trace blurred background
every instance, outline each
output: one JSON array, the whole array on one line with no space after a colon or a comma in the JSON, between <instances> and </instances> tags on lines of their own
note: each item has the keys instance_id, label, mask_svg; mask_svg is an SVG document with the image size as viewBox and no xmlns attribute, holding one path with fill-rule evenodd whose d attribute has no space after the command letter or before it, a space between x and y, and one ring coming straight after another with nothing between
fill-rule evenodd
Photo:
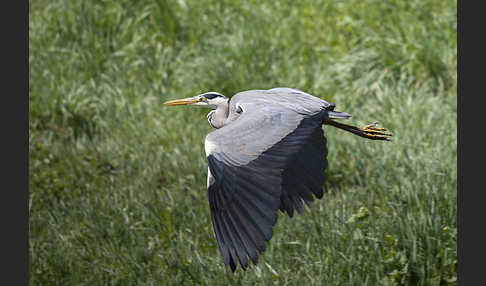
<instances>
[{"instance_id":1,"label":"blurred background","mask_svg":"<svg viewBox=\"0 0 486 286\"><path fill-rule=\"evenodd\" d=\"M456 1L431 0L253 1L205 0L87 1L39 0L29 2L29 212L30 216L29 271L31 285L249 285L258 284L299 285L456 285L456 202L457 16ZM162 107L164 100L193 96L206 91L217 91L229 96L247 89L266 89L280 86L297 88L337 104L336 109L354 115L347 123L362 125L375 121L394 132L393 142L378 142L366 140L334 128L324 128L329 148L326 193L313 209L291 219L281 213L266 252L260 257L259 264L233 274L222 263L211 224L206 186L207 165L204 150L204 137L211 129L204 115L210 110Z\"/></svg>"}]
</instances>

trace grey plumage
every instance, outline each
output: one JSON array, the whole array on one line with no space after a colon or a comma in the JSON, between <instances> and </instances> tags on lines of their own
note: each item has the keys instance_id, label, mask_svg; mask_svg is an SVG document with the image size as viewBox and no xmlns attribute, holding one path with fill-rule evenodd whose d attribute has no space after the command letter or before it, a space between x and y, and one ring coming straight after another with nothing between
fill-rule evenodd
<instances>
[{"instance_id":1,"label":"grey plumage","mask_svg":"<svg viewBox=\"0 0 486 286\"><path fill-rule=\"evenodd\" d=\"M210 133L206 138L207 153L210 173L208 175L214 177L213 184L208 186L212 217L216 235L224 262L234 270L237 258L244 269L247 265L246 254L253 254L249 257L255 262L257 258L255 250L264 250L263 246L272 236L272 229L277 219L277 209L283 210L291 217L296 209L300 214L303 210L302 199L310 207L313 201L312 194L322 198L322 186L325 180L326 158L327 152L325 139L321 126L328 108L333 108L334 104L292 89L277 88L266 91L262 90L247 91L234 95L229 104L229 115L223 127ZM241 115L231 112L239 108L243 110ZM311 162L318 163L310 167L305 166ZM229 220L227 225L219 222ZM233 207L224 207L228 204Z\"/></svg>"},{"instance_id":2,"label":"grey plumage","mask_svg":"<svg viewBox=\"0 0 486 286\"><path fill-rule=\"evenodd\" d=\"M217 129L206 136L205 149L208 160L208 196L213 227L223 261L227 265L234 271L239 263L244 270L248 265L248 257L256 265L259 253L265 251L266 245L273 235L272 229L277 219L277 210L283 211L292 217L295 211L302 213L305 204L311 208L315 197L322 198L323 194L322 186L326 179L327 157L326 139L321 126L326 123L367 138L382 140L389 140L383 128L376 128L370 125L362 129L332 121L330 118L346 119L352 116L344 112L333 111L336 105L298 90L289 88L274 88L269 90L251 90L238 93L229 99L218 93L210 92L188 99L169 101L166 105L180 105L184 104L208 106L214 109L207 115L210 125Z\"/></svg>"}]
</instances>

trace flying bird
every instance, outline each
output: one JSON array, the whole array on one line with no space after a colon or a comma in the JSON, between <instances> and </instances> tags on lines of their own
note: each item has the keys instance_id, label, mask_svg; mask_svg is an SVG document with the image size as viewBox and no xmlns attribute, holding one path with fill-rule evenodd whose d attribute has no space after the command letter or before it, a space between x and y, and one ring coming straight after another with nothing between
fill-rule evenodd
<instances>
[{"instance_id":1,"label":"flying bird","mask_svg":"<svg viewBox=\"0 0 486 286\"><path fill-rule=\"evenodd\" d=\"M326 138L321 127L324 124L336 127L365 138L376 140L391 140L390 135L385 128L376 128L376 122L361 128L340 123L332 119L346 119L351 117L349 113L334 111L335 104L296 89L280 87L267 90L251 90L240 92L229 98L217 92L208 92L189 98L168 101L163 104L170 106L183 105L206 107L213 109L207 115L208 122L215 130L206 136L205 147L208 163L207 189L213 228L223 262L235 272L238 262L245 271L250 260L256 265L258 261L258 255L264 251L273 234L272 229L276 222L278 209L293 218L294 212L302 213L305 204L311 209L315 197L321 199L323 195L322 187L326 179L327 158Z\"/></svg>"}]
</instances>

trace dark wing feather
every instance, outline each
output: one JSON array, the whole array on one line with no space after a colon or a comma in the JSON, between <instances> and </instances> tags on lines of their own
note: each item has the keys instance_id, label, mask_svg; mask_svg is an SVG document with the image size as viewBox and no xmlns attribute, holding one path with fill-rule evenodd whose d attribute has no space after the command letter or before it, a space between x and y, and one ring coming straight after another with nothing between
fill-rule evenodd
<instances>
[{"instance_id":1,"label":"dark wing feather","mask_svg":"<svg viewBox=\"0 0 486 286\"><path fill-rule=\"evenodd\" d=\"M309 115L299 113L281 106L262 105L239 102L244 112L238 119L222 128L210 133L206 139L206 151L208 158L208 195L214 231L223 261L235 271L238 261L244 270L248 265L248 256L255 265L258 260L258 254L266 250L265 243L271 239L273 227L277 220L279 208L292 216L294 208L299 212L303 211L302 199L310 207L313 201L312 194L322 198L322 184L325 178L324 171L327 166L325 140L321 127L325 111Z\"/></svg>"},{"instance_id":2,"label":"dark wing feather","mask_svg":"<svg viewBox=\"0 0 486 286\"><path fill-rule=\"evenodd\" d=\"M312 193L318 198L322 198L323 194L322 186L326 179L325 171L327 167L327 156L326 139L321 128L314 128L313 132L304 146L289 160L283 173L283 181L280 210L286 212L291 218L295 209L300 214L303 210L302 198L309 208L312 207L313 201ZM304 126L308 125L312 129L312 118L303 120L301 125Z\"/></svg>"}]
</instances>

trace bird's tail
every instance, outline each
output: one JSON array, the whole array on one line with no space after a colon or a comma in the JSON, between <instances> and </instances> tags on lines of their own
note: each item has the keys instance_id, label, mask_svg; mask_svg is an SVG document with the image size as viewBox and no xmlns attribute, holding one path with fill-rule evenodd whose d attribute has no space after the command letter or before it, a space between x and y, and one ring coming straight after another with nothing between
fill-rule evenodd
<instances>
[{"instance_id":1,"label":"bird's tail","mask_svg":"<svg viewBox=\"0 0 486 286\"><path fill-rule=\"evenodd\" d=\"M327 111L327 116L328 118L337 119L347 119L351 117L351 115L345 112L333 111Z\"/></svg>"}]
</instances>

